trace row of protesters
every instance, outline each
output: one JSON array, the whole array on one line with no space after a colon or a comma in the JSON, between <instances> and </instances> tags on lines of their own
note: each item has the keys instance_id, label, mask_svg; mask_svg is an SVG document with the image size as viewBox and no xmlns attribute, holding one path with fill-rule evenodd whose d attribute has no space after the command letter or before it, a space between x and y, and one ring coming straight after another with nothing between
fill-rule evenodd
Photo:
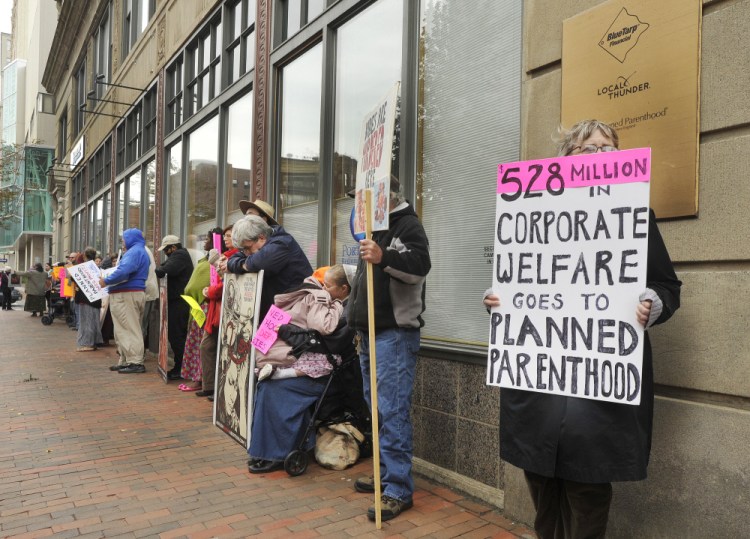
<instances>
[{"instance_id":1,"label":"row of protesters","mask_svg":"<svg viewBox=\"0 0 750 539\"><path fill-rule=\"evenodd\" d=\"M175 235L168 235L163 238L158 250L166 255L167 259L155 270L156 276L160 278L167 277L167 318L168 340L174 356L174 365L167 373L168 380L180 380L190 314L190 307L182 296L193 272L194 267L190 254L182 245L179 238Z\"/></svg>"},{"instance_id":2,"label":"row of protesters","mask_svg":"<svg viewBox=\"0 0 750 539\"><path fill-rule=\"evenodd\" d=\"M339 264L331 267L325 272L322 284L312 276L305 279L302 285L296 289L276 296L275 305L290 314L291 320L278 328L279 337L265 354L257 350L256 365L259 370L248 464L249 473L260 474L282 468L285 458L292 450L311 419L311 408L320 398L325 388L324 377L331 373L335 363L340 364L343 358L353 357L356 353L354 346L354 333L346 324L345 307L352 287L346 273L352 275L354 268L348 269ZM317 332L326 346L316 345L318 336L311 337L309 330ZM311 436L303 450L314 448L315 440Z\"/></svg>"},{"instance_id":3,"label":"row of protesters","mask_svg":"<svg viewBox=\"0 0 750 539\"><path fill-rule=\"evenodd\" d=\"M221 311L223 288L223 280L220 275L217 284L211 284L203 290L203 296L207 298L208 307L206 313L206 319L204 325L204 333L200 345L201 369L201 389L196 392L196 396L205 397L213 401L215 381L219 326L221 317ZM212 249L209 254L209 263L216 266L222 258L228 258L237 252L232 243L232 234L233 224L222 229L222 252Z\"/></svg>"},{"instance_id":4,"label":"row of protesters","mask_svg":"<svg viewBox=\"0 0 750 539\"><path fill-rule=\"evenodd\" d=\"M109 295L109 304L112 317L119 356L118 364L109 368L123 374L140 373L145 372L144 359L144 342L142 330L142 322L145 305L145 291L150 265L150 260L145 247L145 241L142 231L136 228L131 228L123 231L122 242L124 251L114 271L105 277L100 277L100 285L108 287Z\"/></svg>"},{"instance_id":5,"label":"row of protesters","mask_svg":"<svg viewBox=\"0 0 750 539\"><path fill-rule=\"evenodd\" d=\"M202 367L200 345L203 339L205 319L200 324L191 313L182 364L181 378L189 381L177 387L182 391L198 391L202 389ZM213 246L213 234L222 235L222 228L216 228L209 231L204 246L205 256L199 259L184 290L184 295L193 299L200 307L204 316L207 315L209 305L204 291L211 285L211 267L208 256Z\"/></svg>"}]
</instances>

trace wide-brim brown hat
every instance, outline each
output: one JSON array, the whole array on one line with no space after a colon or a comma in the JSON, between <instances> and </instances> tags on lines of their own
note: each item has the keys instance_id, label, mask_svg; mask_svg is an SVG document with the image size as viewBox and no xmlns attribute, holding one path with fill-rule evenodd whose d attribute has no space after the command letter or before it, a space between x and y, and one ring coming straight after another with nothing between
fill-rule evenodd
<instances>
[{"instance_id":1,"label":"wide-brim brown hat","mask_svg":"<svg viewBox=\"0 0 750 539\"><path fill-rule=\"evenodd\" d=\"M265 201L257 199L253 202L246 200L240 200L239 205L240 210L244 216L250 208L254 208L261 213L261 215L268 218L268 223L272 225L278 225L279 223L274 219L275 211L273 207Z\"/></svg>"}]
</instances>

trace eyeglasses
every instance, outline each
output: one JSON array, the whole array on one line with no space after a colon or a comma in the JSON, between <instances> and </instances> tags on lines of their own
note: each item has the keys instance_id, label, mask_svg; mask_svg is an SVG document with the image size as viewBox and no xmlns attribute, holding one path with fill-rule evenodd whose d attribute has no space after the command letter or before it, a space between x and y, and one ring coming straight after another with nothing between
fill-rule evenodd
<instances>
[{"instance_id":1,"label":"eyeglasses","mask_svg":"<svg viewBox=\"0 0 750 539\"><path fill-rule=\"evenodd\" d=\"M245 240L252 242L251 245L247 246L243 245L242 248L243 253L247 255L252 254L252 248L257 241L258 240Z\"/></svg>"},{"instance_id":2,"label":"eyeglasses","mask_svg":"<svg viewBox=\"0 0 750 539\"><path fill-rule=\"evenodd\" d=\"M573 152L577 151L580 154L593 154L599 152L609 152L618 151L618 148L613 146L607 145L600 146L594 145L585 145L583 146L577 146L573 148Z\"/></svg>"}]
</instances>

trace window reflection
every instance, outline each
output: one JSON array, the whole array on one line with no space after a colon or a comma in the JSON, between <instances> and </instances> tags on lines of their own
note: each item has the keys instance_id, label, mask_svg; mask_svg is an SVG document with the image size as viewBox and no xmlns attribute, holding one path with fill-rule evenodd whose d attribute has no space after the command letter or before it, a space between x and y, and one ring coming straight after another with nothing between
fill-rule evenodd
<instances>
[{"instance_id":1,"label":"window reflection","mask_svg":"<svg viewBox=\"0 0 750 539\"><path fill-rule=\"evenodd\" d=\"M215 225L216 219L217 186L218 168L218 128L219 120L216 116L189 135L188 140L189 153L187 193L187 235L183 245L190 250L202 252L202 245L205 240L207 232Z\"/></svg>"},{"instance_id":2,"label":"window reflection","mask_svg":"<svg viewBox=\"0 0 750 539\"><path fill-rule=\"evenodd\" d=\"M349 219L354 203L345 193L355 186L360 133L363 119L401 78L402 24L403 5L401 0L381 0L341 27L337 33L335 130L333 175L334 219L333 262L357 264L358 247L349 230ZM398 141L394 138L394 157L391 166L393 174L398 174Z\"/></svg>"},{"instance_id":3,"label":"window reflection","mask_svg":"<svg viewBox=\"0 0 750 539\"><path fill-rule=\"evenodd\" d=\"M318 201L320 135L322 52L322 45L318 44L283 69L281 75L282 96L281 101L280 194L280 213L284 226L298 241L313 266L317 265Z\"/></svg>"},{"instance_id":4,"label":"window reflection","mask_svg":"<svg viewBox=\"0 0 750 539\"><path fill-rule=\"evenodd\" d=\"M253 95L251 91L228 108L228 142L226 164L226 181L225 185L226 193L226 223L233 223L242 216L237 206L240 200L252 200L252 189L251 152L247 151L251 144L251 131L248 127L252 125Z\"/></svg>"},{"instance_id":5,"label":"window reflection","mask_svg":"<svg viewBox=\"0 0 750 539\"><path fill-rule=\"evenodd\" d=\"M165 210L166 216L163 233L181 234L182 204L182 143L180 142L171 147L167 153L167 186L166 205Z\"/></svg>"},{"instance_id":6,"label":"window reflection","mask_svg":"<svg viewBox=\"0 0 750 539\"><path fill-rule=\"evenodd\" d=\"M129 200L128 209L127 224L128 228L136 227L140 228L141 216L141 173L139 169L129 177L128 200Z\"/></svg>"},{"instance_id":7,"label":"window reflection","mask_svg":"<svg viewBox=\"0 0 750 539\"><path fill-rule=\"evenodd\" d=\"M155 210L156 178L155 167L155 161L153 160L146 165L145 170L146 195L145 206L146 215L145 232L147 243L152 244L154 240L153 241Z\"/></svg>"}]
</instances>

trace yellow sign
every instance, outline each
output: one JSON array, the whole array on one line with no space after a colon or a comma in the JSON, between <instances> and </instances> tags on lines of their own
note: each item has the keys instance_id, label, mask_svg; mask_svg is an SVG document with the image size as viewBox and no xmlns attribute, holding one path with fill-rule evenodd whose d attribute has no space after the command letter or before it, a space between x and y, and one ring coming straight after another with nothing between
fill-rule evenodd
<instances>
[{"instance_id":1,"label":"yellow sign","mask_svg":"<svg viewBox=\"0 0 750 539\"><path fill-rule=\"evenodd\" d=\"M203 311L201 307L194 298L186 295L181 295L182 298L187 302L190 307L190 314L195 320L199 327L202 327L206 319L206 315Z\"/></svg>"},{"instance_id":2,"label":"yellow sign","mask_svg":"<svg viewBox=\"0 0 750 539\"><path fill-rule=\"evenodd\" d=\"M564 21L563 26L562 94L561 121L566 128L583 119L598 119L615 126L620 137L620 147L624 149L646 147L652 147L651 204L658 217L696 216L698 209L699 81L700 53L701 2L697 0L612 0Z\"/></svg>"}]
</instances>

